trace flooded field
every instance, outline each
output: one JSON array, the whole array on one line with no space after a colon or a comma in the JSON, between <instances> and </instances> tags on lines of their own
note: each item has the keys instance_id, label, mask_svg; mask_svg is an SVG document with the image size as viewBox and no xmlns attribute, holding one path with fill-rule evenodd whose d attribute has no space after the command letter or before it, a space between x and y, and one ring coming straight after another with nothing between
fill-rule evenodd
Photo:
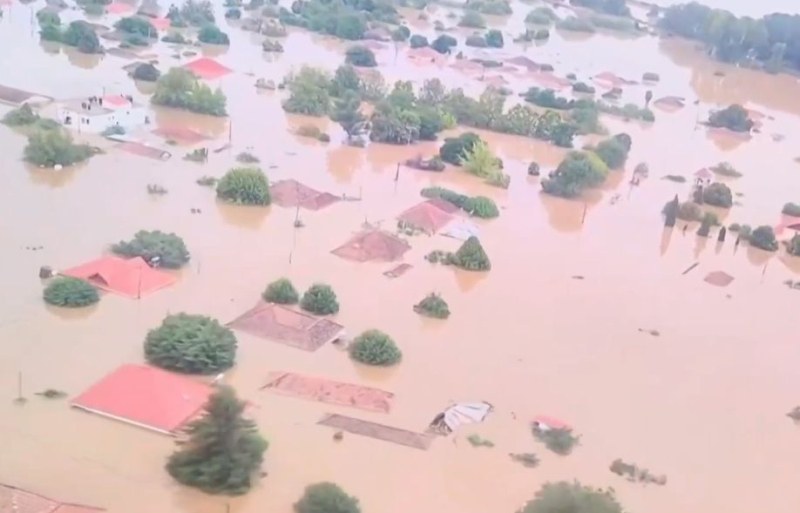
<instances>
[{"instance_id":1,"label":"flooded field","mask_svg":"<svg viewBox=\"0 0 800 513\"><path fill-rule=\"evenodd\" d=\"M103 506L113 513L180 512L288 513L308 483L332 480L360 499L365 512L514 512L547 481L576 479L598 487L613 487L625 509L634 513L798 511L798 428L784 414L800 402L799 347L791 319L800 295L782 282L800 279L800 259L777 253L695 237L695 226L664 231L660 208L676 194L688 196L694 171L727 160L744 174L727 182L740 197L722 222L778 225L782 204L800 199L800 83L788 75L772 76L707 60L691 43L647 37L633 39L604 34L581 36L556 30L545 45L509 43L521 31L523 14L501 19L509 42L501 51L464 50L507 58L523 55L586 79L605 70L638 81L647 70L662 76L659 85L625 87L624 99L642 104L645 92L686 97L686 108L672 114L656 111L656 123L646 126L605 117L610 133L626 131L634 140L626 171L614 171L604 187L578 202L542 195L538 178L526 176L532 159L546 172L556 167L566 151L537 140L480 131L504 162L512 181L509 190L496 189L454 167L438 174L402 168L395 182L397 162L438 151L439 141L399 147L372 143L365 150L341 144L345 135L334 121L288 115L280 108L284 92L256 90L257 77L278 81L303 63L332 70L343 62L344 42L292 29L277 57L261 52L261 38L225 20L217 3L219 25L231 36L230 49L202 49L234 71L216 82L228 96L229 121L156 108L153 129L186 126L211 138L210 149L232 144L201 165L180 158L191 146L170 147L174 158L162 162L122 152L98 137L88 139L108 150L84 164L58 171L31 167L21 160L26 138L0 124L0 244L5 291L0 300L0 481L68 501ZM177 485L163 469L173 439L69 408L68 401L48 401L33 394L48 387L65 390L73 397L120 364L143 361L143 337L169 313L199 313L227 322L253 306L268 281L287 275L303 290L315 280L332 284L343 308L336 318L353 335L371 327L387 331L403 349L403 363L389 369L364 368L331 344L312 354L238 332L237 365L223 378L254 406L252 414L270 445L263 468L269 475L243 498L211 497ZM499 219L477 222L493 269L487 273L469 273L427 263L422 257L434 249L455 251L457 240L415 235L403 260L414 267L397 280L382 275L392 264L352 263L329 254L368 221L393 231L397 214L420 201L419 190L432 184L491 197L502 207ZM193 257L175 285L137 302L105 293L97 306L71 313L46 306L41 299L40 265L63 269L95 258L142 228L173 231L183 237ZM121 68L130 61L110 55L89 56L39 42L34 14L45 3L0 4L0 84L63 99L114 92L148 103L148 88L136 85ZM331 429L315 424L324 412L354 412L259 390L274 371L292 371L382 388L396 395L391 413L356 413L363 418L419 432L450 402L484 400L496 406L485 422L436 441L426 452L352 435L334 443ZM320 190L363 198L300 215L306 227L294 229L295 209L240 207L218 203L212 190L194 183L202 175L222 176L245 149L257 155L271 181L293 178ZM442 78L446 85L479 94L485 84L448 66L411 63L405 47L387 43L375 53L385 80ZM698 124L710 110L736 101L765 115L762 130L748 141L710 134ZM570 457L555 456L532 438L528 422L538 413L560 417L574 426L582 441ZM617 457L668 475L667 486L645 486L626 481L607 470ZM411 307L432 290L443 294L453 314L447 321L432 321L416 315ZM292 131L310 121L331 134L330 145L300 137ZM152 49L162 70L187 62L161 42ZM415 32L433 36L433 19L446 20L445 8L430 8L430 22L421 22L406 10ZM711 287L702 277L719 269L736 277L728 288ZM542 462L528 470L507 457L516 452L536 452ZM650 176L636 187L629 184L635 164L647 162ZM474 432L494 441L494 449L472 448L465 438ZM533 84L521 74L507 76L515 93ZM792 12L793 1L759 3L759 7ZM146 194L147 184L162 184L170 193L156 197ZM27 405L14 405L20 374ZM660 179L669 173L687 176L685 185ZM107 15L96 21L110 26L119 16ZM79 11L65 11L63 20L78 19ZM514 2L515 14L531 8Z\"/></svg>"}]
</instances>

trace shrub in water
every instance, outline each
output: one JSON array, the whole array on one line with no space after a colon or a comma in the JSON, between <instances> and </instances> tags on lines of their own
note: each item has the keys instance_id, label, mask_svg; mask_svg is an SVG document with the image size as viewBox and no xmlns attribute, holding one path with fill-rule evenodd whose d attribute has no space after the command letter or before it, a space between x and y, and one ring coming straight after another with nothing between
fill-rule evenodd
<instances>
[{"instance_id":1,"label":"shrub in water","mask_svg":"<svg viewBox=\"0 0 800 513\"><path fill-rule=\"evenodd\" d=\"M473 216L485 219L495 218L499 216L499 209L493 200L484 196L477 196L475 197L469 198L463 203L462 208Z\"/></svg>"},{"instance_id":2,"label":"shrub in water","mask_svg":"<svg viewBox=\"0 0 800 513\"><path fill-rule=\"evenodd\" d=\"M534 426L533 431L534 436L545 444L547 448L559 455L566 455L570 454L575 445L579 443L579 437L572 434L571 428L560 428L542 429L538 426Z\"/></svg>"},{"instance_id":3,"label":"shrub in water","mask_svg":"<svg viewBox=\"0 0 800 513\"><path fill-rule=\"evenodd\" d=\"M299 294L298 292L290 280L286 278L281 278L270 283L262 294L263 299L268 302L280 304L296 304L299 300Z\"/></svg>"},{"instance_id":4,"label":"shrub in water","mask_svg":"<svg viewBox=\"0 0 800 513\"><path fill-rule=\"evenodd\" d=\"M295 513L361 513L358 501L355 497L350 496L336 484L328 482L322 482L314 484L308 486L300 500L294 506Z\"/></svg>"},{"instance_id":5,"label":"shrub in water","mask_svg":"<svg viewBox=\"0 0 800 513\"><path fill-rule=\"evenodd\" d=\"M99 302L99 295L97 289L87 282L80 279L69 277L57 277L50 282L45 289L43 294L43 298L46 303L56 306L75 308L87 306Z\"/></svg>"},{"instance_id":6,"label":"shrub in water","mask_svg":"<svg viewBox=\"0 0 800 513\"><path fill-rule=\"evenodd\" d=\"M424 299L414 306L414 311L422 315L440 319L445 319L449 317L450 313L449 307L446 301L439 295L435 293L431 293L424 298Z\"/></svg>"},{"instance_id":7,"label":"shrub in water","mask_svg":"<svg viewBox=\"0 0 800 513\"><path fill-rule=\"evenodd\" d=\"M379 366L390 366L400 361L402 357L402 353L393 340L386 334L378 330L368 330L363 333L354 339L349 348L349 355L355 360L365 364Z\"/></svg>"},{"instance_id":8,"label":"shrub in water","mask_svg":"<svg viewBox=\"0 0 800 513\"><path fill-rule=\"evenodd\" d=\"M206 374L228 369L234 364L237 342L232 330L220 325L218 321L205 316L180 313L181 314L167 316L159 327L150 331L146 337L144 345L145 357L149 363L170 370L186 373Z\"/></svg>"},{"instance_id":9,"label":"shrub in water","mask_svg":"<svg viewBox=\"0 0 800 513\"><path fill-rule=\"evenodd\" d=\"M179 268L190 260L190 256L183 240L174 233L165 233L157 230L153 231L142 230L136 233L131 241L122 241L112 246L112 251L117 254L128 257L140 257L149 262L158 261L158 265L167 268Z\"/></svg>"},{"instance_id":10,"label":"shrub in water","mask_svg":"<svg viewBox=\"0 0 800 513\"><path fill-rule=\"evenodd\" d=\"M720 183L714 183L703 189L703 202L707 203L707 204L724 208L730 208L733 203L733 198L731 190L727 185Z\"/></svg>"},{"instance_id":11,"label":"shrub in water","mask_svg":"<svg viewBox=\"0 0 800 513\"><path fill-rule=\"evenodd\" d=\"M302 309L318 315L326 315L338 313L340 307L335 293L329 285L317 283L314 284L304 293L300 303Z\"/></svg>"},{"instance_id":12,"label":"shrub in water","mask_svg":"<svg viewBox=\"0 0 800 513\"><path fill-rule=\"evenodd\" d=\"M217 196L221 199L233 203L241 205L269 205L271 201L269 186L267 178L260 169L255 168L234 168L227 172L217 184Z\"/></svg>"},{"instance_id":13,"label":"shrub in water","mask_svg":"<svg viewBox=\"0 0 800 513\"><path fill-rule=\"evenodd\" d=\"M474 236L470 236L461 246L452 257L453 264L466 270L477 271L487 271L491 269L491 264L489 259L478 238Z\"/></svg>"},{"instance_id":14,"label":"shrub in water","mask_svg":"<svg viewBox=\"0 0 800 513\"><path fill-rule=\"evenodd\" d=\"M793 203L789 202L791 203L787 203L783 206L782 213L790 216L800 217L800 204Z\"/></svg>"},{"instance_id":15,"label":"shrub in water","mask_svg":"<svg viewBox=\"0 0 800 513\"><path fill-rule=\"evenodd\" d=\"M749 241L750 245L767 251L775 251L778 249L778 245L773 228L770 226L765 225L755 228L749 236ZM740 229L740 235L743 230Z\"/></svg>"}]
</instances>

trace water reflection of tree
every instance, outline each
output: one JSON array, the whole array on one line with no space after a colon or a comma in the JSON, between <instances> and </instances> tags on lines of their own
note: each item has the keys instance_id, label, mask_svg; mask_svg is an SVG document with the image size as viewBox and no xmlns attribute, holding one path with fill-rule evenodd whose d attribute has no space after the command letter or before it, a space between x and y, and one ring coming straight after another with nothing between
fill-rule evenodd
<instances>
[{"instance_id":1,"label":"water reflection of tree","mask_svg":"<svg viewBox=\"0 0 800 513\"><path fill-rule=\"evenodd\" d=\"M46 185L52 188L59 188L68 184L73 180L79 169L83 167L83 163L78 165L71 166L58 170L47 168L40 168L30 165L25 166L29 169L29 175L33 183L39 185Z\"/></svg>"},{"instance_id":2,"label":"water reflection of tree","mask_svg":"<svg viewBox=\"0 0 800 513\"><path fill-rule=\"evenodd\" d=\"M89 54L83 53L72 47L64 46L62 49L71 64L82 69L92 69L98 66L103 58L103 54Z\"/></svg>"},{"instance_id":3,"label":"water reflection of tree","mask_svg":"<svg viewBox=\"0 0 800 513\"><path fill-rule=\"evenodd\" d=\"M336 181L338 183L350 183L355 173L363 167L365 158L365 150L358 148L345 145L342 145L326 152L326 162L328 171Z\"/></svg>"},{"instance_id":4,"label":"water reflection of tree","mask_svg":"<svg viewBox=\"0 0 800 513\"><path fill-rule=\"evenodd\" d=\"M584 213L588 218L588 212L596 205L600 202L603 196L601 192L597 190L588 191L579 199L569 199L561 198L542 193L540 194L541 202L547 214L549 224L556 230L560 232L576 232L582 229L584 222Z\"/></svg>"},{"instance_id":5,"label":"water reflection of tree","mask_svg":"<svg viewBox=\"0 0 800 513\"><path fill-rule=\"evenodd\" d=\"M256 230L260 228L268 215L271 207L249 206L232 205L218 200L216 203L217 208L223 221L234 226L247 229Z\"/></svg>"}]
</instances>

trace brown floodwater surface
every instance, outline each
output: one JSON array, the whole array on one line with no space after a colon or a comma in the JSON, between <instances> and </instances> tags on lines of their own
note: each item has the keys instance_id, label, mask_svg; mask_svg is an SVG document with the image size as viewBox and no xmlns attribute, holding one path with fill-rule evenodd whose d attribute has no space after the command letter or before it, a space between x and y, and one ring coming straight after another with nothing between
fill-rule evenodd
<instances>
[{"instance_id":1,"label":"brown floodwater surface","mask_svg":"<svg viewBox=\"0 0 800 513\"><path fill-rule=\"evenodd\" d=\"M796 78L758 74L707 60L687 42L595 34L585 40L555 31L547 45L511 45L523 16L502 17L508 43L503 50L464 53L528 58L553 64L559 78L573 71L584 81L605 70L636 81L648 70L660 74L660 84L626 86L623 100L641 104L649 87L655 96L684 96L686 107L645 126L604 116L609 132L629 132L634 143L626 169L614 171L605 186L574 202L541 195L539 178L526 176L529 162L538 161L545 177L566 152L539 141L481 131L512 177L509 190L496 189L454 167L435 174L395 167L403 159L436 153L438 141L403 147L375 144L363 149L341 145L345 135L333 121L286 114L281 107L285 92L258 92L253 85L259 76L276 82L304 63L333 71L343 60L344 42L292 29L279 56L264 56L259 38L224 20L221 5L216 12L231 40L230 49L201 49L235 71L211 84L227 93L230 120L155 108L152 129L188 128L211 139L196 145L165 146L174 156L163 162L132 155L100 142L106 152L79 166L58 171L32 168L21 161L25 137L0 125L0 247L2 251L0 321L0 480L63 500L104 506L114 513L150 511L220 512L228 502L233 513L288 512L309 482L334 480L360 499L365 512L401 513L406 511L475 513L516 511L544 482L565 479L613 489L630 512L795 513L800 503L798 429L784 414L800 402L799 348L792 321L800 295L782 284L800 275L800 259L733 244L732 232L724 245L695 237L696 225L663 231L660 210L676 194L687 197L695 170L728 160L744 175L726 181L737 195L734 209L718 212L725 222L778 225L783 203L800 200L800 102ZM228 322L252 306L267 283L285 275L302 290L318 280L332 284L343 308L336 318L352 336L370 327L387 331L403 349L403 362L390 370L365 368L331 345L311 354L239 333L238 365L224 376L254 407L253 416L271 444L263 467L268 474L248 496L232 499L212 497L178 486L162 469L173 439L68 408L68 401L42 399L35 392L54 387L74 396L122 363L142 361L142 339L170 312L202 313ZM382 276L394 263L353 263L329 254L368 222L393 231L396 215L420 200L419 190L433 184L495 199L502 210L498 220L475 220L493 267L489 273L473 274L426 263L423 256L434 249L456 250L457 240L414 235L404 259L414 267L397 280ZM91 309L69 313L43 305L38 270L44 264L60 269L92 259L142 228L174 231L184 238L193 256L176 285L136 302L107 294ZM45 2L4 6L0 29L0 51L0 83L63 99L118 91L148 103L147 88L138 88L121 68L130 61L111 55L89 57L38 42L31 15ZM242 150L256 154L271 181L293 178L318 189L357 198L317 212L299 211L305 227L294 229L295 209L240 207L218 203L212 189L194 183L201 175L222 176ZM436 441L426 452L347 434L338 444L316 421L326 412L340 412L418 432L451 401L490 401L496 408L485 422ZM290 371L383 388L397 394L390 414L355 412L258 390L272 371ZM451 66L410 62L406 48L389 43L375 53L387 82L434 78L477 94L484 88L479 74L461 72ZM747 142L698 126L711 109L735 101L765 114L762 129ZM581 443L569 457L554 456L531 437L528 422L538 413L563 418L581 435ZM616 477L607 468L618 457L668 476L667 486L640 486ZM446 322L420 318L411 307L431 291L442 293L453 313ZM152 49L162 69L188 62L162 43ZM220 148L232 144L201 165L181 159L194 147ZM727 289L709 286L702 277L719 269L736 277ZM531 470L512 462L507 453L536 452L543 461ZM329 145L296 134L305 123L329 132ZM521 73L502 73L516 94L534 84ZM494 449L472 448L465 438L474 432L495 442ZM637 186L630 185L634 165L646 161L650 175ZM448 21L440 7L417 30L433 38L432 19ZM145 186L155 183L168 189L166 196L149 197ZM20 373L27 405L14 405ZM669 173L688 177L686 185L661 179ZM65 10L63 20L77 19L78 12ZM111 26L115 16L93 20ZM516 14L529 8L514 2Z\"/></svg>"}]
</instances>

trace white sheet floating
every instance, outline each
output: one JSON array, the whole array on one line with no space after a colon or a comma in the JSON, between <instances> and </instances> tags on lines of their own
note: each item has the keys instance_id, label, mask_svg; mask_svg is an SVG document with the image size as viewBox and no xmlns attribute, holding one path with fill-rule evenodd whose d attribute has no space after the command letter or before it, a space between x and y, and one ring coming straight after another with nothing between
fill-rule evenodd
<instances>
[{"instance_id":1,"label":"white sheet floating","mask_svg":"<svg viewBox=\"0 0 800 513\"><path fill-rule=\"evenodd\" d=\"M479 237L479 230L477 226L469 221L465 220L461 220L453 224L442 232L442 235L457 239L458 240L465 241L472 236Z\"/></svg>"},{"instance_id":2,"label":"white sheet floating","mask_svg":"<svg viewBox=\"0 0 800 513\"><path fill-rule=\"evenodd\" d=\"M454 431L462 425L478 423L483 421L493 409L493 406L487 402L475 402L473 403L456 403L437 415L432 422L430 426L431 429L442 434L448 434Z\"/></svg>"}]
</instances>

